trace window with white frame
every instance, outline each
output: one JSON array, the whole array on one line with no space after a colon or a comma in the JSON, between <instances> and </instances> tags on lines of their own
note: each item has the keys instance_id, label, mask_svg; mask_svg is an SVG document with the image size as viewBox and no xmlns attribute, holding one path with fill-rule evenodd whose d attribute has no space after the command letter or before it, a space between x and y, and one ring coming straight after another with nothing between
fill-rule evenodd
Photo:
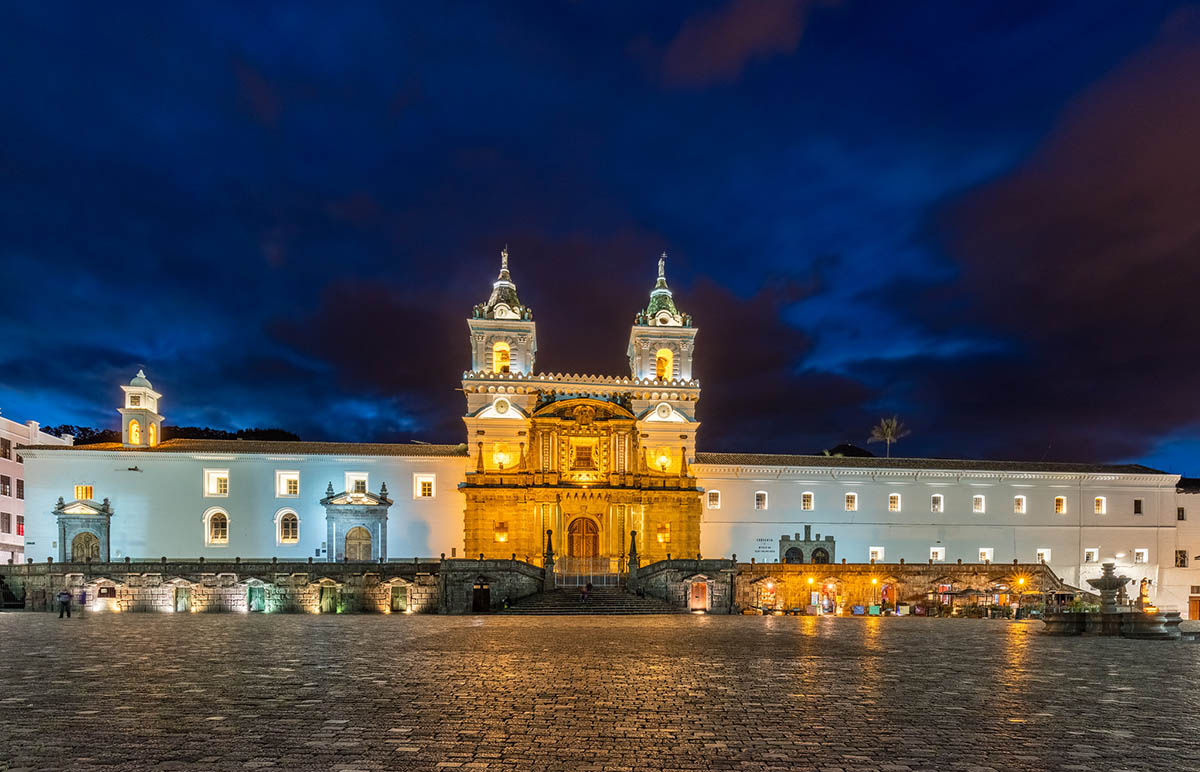
<instances>
[{"instance_id":1,"label":"window with white frame","mask_svg":"<svg viewBox=\"0 0 1200 772\"><path fill-rule=\"evenodd\" d=\"M984 563L988 563L992 562L994 555L994 549L989 547L987 548L979 548L979 562Z\"/></svg>"},{"instance_id":2,"label":"window with white frame","mask_svg":"<svg viewBox=\"0 0 1200 772\"><path fill-rule=\"evenodd\" d=\"M1146 548L1134 549L1134 564L1144 564L1149 562L1148 560L1149 550Z\"/></svg>"},{"instance_id":3,"label":"window with white frame","mask_svg":"<svg viewBox=\"0 0 1200 772\"><path fill-rule=\"evenodd\" d=\"M428 473L413 474L413 499L431 499L435 498L436 490L436 474Z\"/></svg>"},{"instance_id":4,"label":"window with white frame","mask_svg":"<svg viewBox=\"0 0 1200 772\"><path fill-rule=\"evenodd\" d=\"M944 547L936 546L930 548L929 557L930 560L936 562L941 562L945 560L946 551Z\"/></svg>"},{"instance_id":5,"label":"window with white frame","mask_svg":"<svg viewBox=\"0 0 1200 772\"><path fill-rule=\"evenodd\" d=\"M276 498L297 498L299 495L299 471L290 471L276 470Z\"/></svg>"},{"instance_id":6,"label":"window with white frame","mask_svg":"<svg viewBox=\"0 0 1200 772\"><path fill-rule=\"evenodd\" d=\"M972 511L975 513L983 513L986 511L985 506L985 497L982 495L975 495L972 499Z\"/></svg>"},{"instance_id":7,"label":"window with white frame","mask_svg":"<svg viewBox=\"0 0 1200 772\"><path fill-rule=\"evenodd\" d=\"M879 562L883 561L884 557L884 548L880 546L873 546L869 548L869 560Z\"/></svg>"},{"instance_id":8,"label":"window with white frame","mask_svg":"<svg viewBox=\"0 0 1200 772\"><path fill-rule=\"evenodd\" d=\"M1057 514L1065 514L1067 511L1067 501L1065 496L1056 496L1054 500L1054 512Z\"/></svg>"},{"instance_id":9,"label":"window with white frame","mask_svg":"<svg viewBox=\"0 0 1200 772\"><path fill-rule=\"evenodd\" d=\"M226 497L229 493L229 469L204 469L204 497Z\"/></svg>"},{"instance_id":10,"label":"window with white frame","mask_svg":"<svg viewBox=\"0 0 1200 772\"><path fill-rule=\"evenodd\" d=\"M1106 515L1107 507L1106 497L1099 496L1094 498L1094 514L1099 515Z\"/></svg>"},{"instance_id":11,"label":"window with white frame","mask_svg":"<svg viewBox=\"0 0 1200 772\"><path fill-rule=\"evenodd\" d=\"M1051 560L1051 556L1052 552L1050 548L1040 548L1036 550L1036 562L1041 563L1049 563Z\"/></svg>"},{"instance_id":12,"label":"window with white frame","mask_svg":"<svg viewBox=\"0 0 1200 772\"><path fill-rule=\"evenodd\" d=\"M1090 563L1095 563L1099 562L1099 555L1100 551L1099 548L1085 548L1084 553L1083 561L1085 564Z\"/></svg>"},{"instance_id":13,"label":"window with white frame","mask_svg":"<svg viewBox=\"0 0 1200 772\"><path fill-rule=\"evenodd\" d=\"M763 491L757 491L754 495L754 506L755 510L768 510L768 499L767 492Z\"/></svg>"},{"instance_id":14,"label":"window with white frame","mask_svg":"<svg viewBox=\"0 0 1200 772\"><path fill-rule=\"evenodd\" d=\"M708 509L721 509L721 492L718 490L708 490L706 500Z\"/></svg>"},{"instance_id":15,"label":"window with white frame","mask_svg":"<svg viewBox=\"0 0 1200 772\"><path fill-rule=\"evenodd\" d=\"M1027 510L1027 498L1023 495L1014 496L1013 505L1013 512L1017 514L1024 514Z\"/></svg>"},{"instance_id":16,"label":"window with white frame","mask_svg":"<svg viewBox=\"0 0 1200 772\"><path fill-rule=\"evenodd\" d=\"M845 511L857 511L857 493L845 493L844 505Z\"/></svg>"},{"instance_id":17,"label":"window with white frame","mask_svg":"<svg viewBox=\"0 0 1200 772\"><path fill-rule=\"evenodd\" d=\"M347 493L356 494L364 494L368 492L368 473L360 472L345 472L345 489Z\"/></svg>"},{"instance_id":18,"label":"window with white frame","mask_svg":"<svg viewBox=\"0 0 1200 772\"><path fill-rule=\"evenodd\" d=\"M936 513L940 513L944 512L944 498L942 494L933 494L931 497L931 512Z\"/></svg>"},{"instance_id":19,"label":"window with white frame","mask_svg":"<svg viewBox=\"0 0 1200 772\"><path fill-rule=\"evenodd\" d=\"M807 491L802 493L802 501L801 499L802 510L807 511L813 510L814 506L814 493Z\"/></svg>"},{"instance_id":20,"label":"window with white frame","mask_svg":"<svg viewBox=\"0 0 1200 772\"><path fill-rule=\"evenodd\" d=\"M295 511L289 509L279 510L276 517L277 529L277 544L281 545L290 544L295 544L299 542L299 518Z\"/></svg>"},{"instance_id":21,"label":"window with white frame","mask_svg":"<svg viewBox=\"0 0 1200 772\"><path fill-rule=\"evenodd\" d=\"M230 525L228 513L222 509L214 507L205 512L203 519L205 544L209 546L228 546Z\"/></svg>"},{"instance_id":22,"label":"window with white frame","mask_svg":"<svg viewBox=\"0 0 1200 772\"><path fill-rule=\"evenodd\" d=\"M893 493L889 494L888 503L888 508L889 512L901 512L901 495L898 493Z\"/></svg>"}]
</instances>

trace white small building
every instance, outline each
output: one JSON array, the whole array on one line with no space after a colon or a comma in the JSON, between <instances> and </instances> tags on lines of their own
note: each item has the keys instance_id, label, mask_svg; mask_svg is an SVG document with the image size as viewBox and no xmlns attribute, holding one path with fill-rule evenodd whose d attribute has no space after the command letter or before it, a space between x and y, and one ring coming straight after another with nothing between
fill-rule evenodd
<instances>
[{"instance_id":1,"label":"white small building","mask_svg":"<svg viewBox=\"0 0 1200 772\"><path fill-rule=\"evenodd\" d=\"M74 439L69 436L60 438L40 430L38 421L28 421L23 424L0 416L0 563L19 563L24 561L26 524L25 503L27 487L27 475L21 448L31 445L55 445L70 446Z\"/></svg>"}]
</instances>

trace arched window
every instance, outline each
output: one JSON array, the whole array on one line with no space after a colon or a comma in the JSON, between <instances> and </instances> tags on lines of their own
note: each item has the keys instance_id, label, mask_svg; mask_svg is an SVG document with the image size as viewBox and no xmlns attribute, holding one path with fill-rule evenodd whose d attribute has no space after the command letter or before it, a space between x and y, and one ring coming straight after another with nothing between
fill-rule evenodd
<instances>
[{"instance_id":1,"label":"arched window","mask_svg":"<svg viewBox=\"0 0 1200 772\"><path fill-rule=\"evenodd\" d=\"M501 341L493 344L493 373L510 373L511 353L509 344Z\"/></svg>"},{"instance_id":2,"label":"arched window","mask_svg":"<svg viewBox=\"0 0 1200 772\"><path fill-rule=\"evenodd\" d=\"M141 430L140 423L135 419L131 419L128 425L129 444L137 445L141 445Z\"/></svg>"},{"instance_id":3,"label":"arched window","mask_svg":"<svg viewBox=\"0 0 1200 772\"><path fill-rule=\"evenodd\" d=\"M293 511L285 509L276 514L277 532L277 543L281 545L286 544L297 544L299 541L299 519L297 514Z\"/></svg>"},{"instance_id":4,"label":"arched window","mask_svg":"<svg viewBox=\"0 0 1200 772\"><path fill-rule=\"evenodd\" d=\"M229 543L229 516L224 510L217 508L212 508L205 513L204 517L205 539L206 544L210 546L223 546Z\"/></svg>"},{"instance_id":5,"label":"arched window","mask_svg":"<svg viewBox=\"0 0 1200 772\"><path fill-rule=\"evenodd\" d=\"M156 424L152 423L148 425L148 442L149 446L156 446L158 441Z\"/></svg>"},{"instance_id":6,"label":"arched window","mask_svg":"<svg viewBox=\"0 0 1200 772\"><path fill-rule=\"evenodd\" d=\"M656 352L656 378L659 380L668 380L673 378L673 360L674 356L672 350L663 347Z\"/></svg>"}]
</instances>

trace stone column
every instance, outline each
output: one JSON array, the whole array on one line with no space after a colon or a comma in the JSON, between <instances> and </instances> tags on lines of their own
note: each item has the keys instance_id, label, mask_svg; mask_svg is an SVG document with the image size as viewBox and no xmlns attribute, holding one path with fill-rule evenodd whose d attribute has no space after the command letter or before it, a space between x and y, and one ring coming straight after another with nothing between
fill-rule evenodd
<instances>
[{"instance_id":1,"label":"stone column","mask_svg":"<svg viewBox=\"0 0 1200 772\"><path fill-rule=\"evenodd\" d=\"M543 592L551 591L555 589L554 556L552 541L553 529L546 529L546 540L543 561L544 570L543 585Z\"/></svg>"}]
</instances>

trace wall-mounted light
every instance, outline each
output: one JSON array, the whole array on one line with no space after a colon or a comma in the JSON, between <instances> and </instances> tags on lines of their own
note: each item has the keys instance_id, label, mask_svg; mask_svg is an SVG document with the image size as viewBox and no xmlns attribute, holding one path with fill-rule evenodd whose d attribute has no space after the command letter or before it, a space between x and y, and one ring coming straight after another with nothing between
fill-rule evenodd
<instances>
[{"instance_id":1,"label":"wall-mounted light","mask_svg":"<svg viewBox=\"0 0 1200 772\"><path fill-rule=\"evenodd\" d=\"M670 543L670 524L660 524L657 529L657 541L661 544L666 544Z\"/></svg>"},{"instance_id":2,"label":"wall-mounted light","mask_svg":"<svg viewBox=\"0 0 1200 772\"><path fill-rule=\"evenodd\" d=\"M507 522L499 522L495 525L494 532L494 538L497 543L502 543L507 542L508 536Z\"/></svg>"}]
</instances>

